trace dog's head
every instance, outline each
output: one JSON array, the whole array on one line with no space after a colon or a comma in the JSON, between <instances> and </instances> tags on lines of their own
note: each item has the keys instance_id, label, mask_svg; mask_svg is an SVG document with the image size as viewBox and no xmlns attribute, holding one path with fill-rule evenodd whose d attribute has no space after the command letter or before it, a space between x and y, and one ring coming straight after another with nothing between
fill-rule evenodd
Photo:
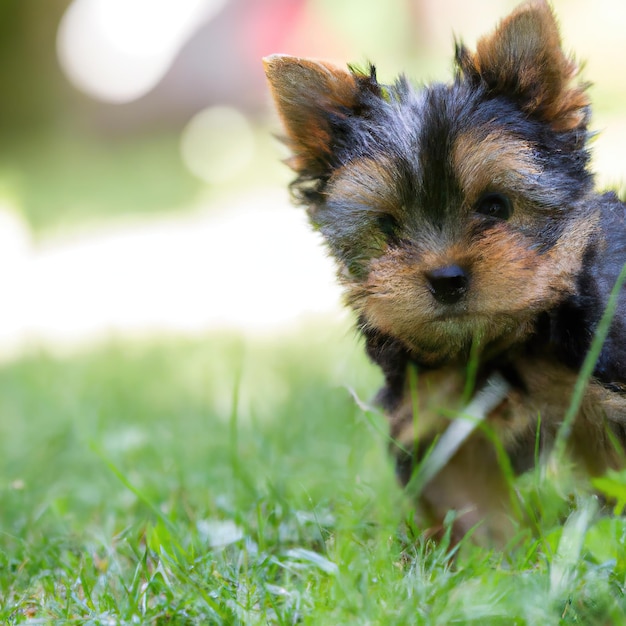
<instances>
[{"instance_id":1,"label":"dog's head","mask_svg":"<svg viewBox=\"0 0 626 626\"><path fill-rule=\"evenodd\" d=\"M435 364L466 357L471 347L496 350L527 337L538 314L549 309L571 292L595 218L585 200L593 188L586 147L589 108L584 86L575 83L577 65L563 53L555 18L543 0L522 4L492 34L479 40L475 54L457 43L455 81L414 89L403 76L391 86L379 84L373 67L367 72L339 69L325 62L277 55L265 60L268 79L292 155L288 162L298 175L291 187L297 199L307 206L312 224L321 231L337 263L349 304L357 311L364 329L400 340L421 362Z\"/></svg>"}]
</instances>

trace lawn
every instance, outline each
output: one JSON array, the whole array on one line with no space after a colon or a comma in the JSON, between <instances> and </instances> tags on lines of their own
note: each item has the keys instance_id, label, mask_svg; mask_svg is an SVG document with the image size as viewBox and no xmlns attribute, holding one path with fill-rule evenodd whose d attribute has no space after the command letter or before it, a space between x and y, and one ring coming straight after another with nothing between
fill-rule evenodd
<instances>
[{"instance_id":1,"label":"lawn","mask_svg":"<svg viewBox=\"0 0 626 626\"><path fill-rule=\"evenodd\" d=\"M354 397L369 401L380 383L380 374L368 363L348 321L320 320L297 330L264 337L211 334L193 339L116 340L67 357L34 351L0 367L0 623L173 624L475 624L479 625L626 624L626 521L601 510L596 499L581 489L574 498L567 472L554 476L552 470L520 478L518 488L525 508L537 517L537 529L524 532L503 552L480 549L465 541L450 559L449 546L426 543L413 519L412 505L395 482L383 417L360 408ZM86 160L68 144L62 153L27 142L0 167L0 193L15 194L16 205L39 237L64 225L78 225L135 212L164 211L190 206L203 189L164 161L174 158L176 145L169 139L145 162L144 158L157 144L100 147ZM154 187L146 184L146 171L127 166L138 161L170 173ZM625 502L626 479L617 476L609 486Z\"/></svg>"},{"instance_id":2,"label":"lawn","mask_svg":"<svg viewBox=\"0 0 626 626\"><path fill-rule=\"evenodd\" d=\"M541 514L539 529L500 554L464 544L451 562L445 547L424 542L412 521L411 508L396 485L386 448L384 420L357 407L352 394L368 399L379 382L379 374L365 361L360 347L348 328L323 322L273 339L207 336L200 340L125 341L65 358L35 353L0 369L0 457L1 461L0 618L1 623L378 624L626 624L624 520L599 513L595 498L583 495L572 502L553 480L532 476L519 482L525 502Z\"/></svg>"}]
</instances>

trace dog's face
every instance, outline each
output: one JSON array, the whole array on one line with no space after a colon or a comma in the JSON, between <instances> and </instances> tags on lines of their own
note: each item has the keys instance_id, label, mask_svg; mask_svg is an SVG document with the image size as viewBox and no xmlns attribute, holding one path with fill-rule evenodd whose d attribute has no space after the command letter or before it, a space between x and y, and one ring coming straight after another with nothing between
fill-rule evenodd
<instances>
[{"instance_id":1,"label":"dog's face","mask_svg":"<svg viewBox=\"0 0 626 626\"><path fill-rule=\"evenodd\" d=\"M439 364L466 357L472 348L497 350L527 336L537 317L571 292L596 217L585 201L593 186L586 152L588 102L583 88L571 85L577 67L563 54L555 21L545 1L521 5L492 35L481 40L474 55L458 44L456 81L415 90L402 78L393 86L379 85L374 73L348 72L317 61L280 56L266 60L266 70L292 153L290 164L299 176L292 186L337 260L347 296L365 328L401 342L423 363Z\"/></svg>"}]
</instances>

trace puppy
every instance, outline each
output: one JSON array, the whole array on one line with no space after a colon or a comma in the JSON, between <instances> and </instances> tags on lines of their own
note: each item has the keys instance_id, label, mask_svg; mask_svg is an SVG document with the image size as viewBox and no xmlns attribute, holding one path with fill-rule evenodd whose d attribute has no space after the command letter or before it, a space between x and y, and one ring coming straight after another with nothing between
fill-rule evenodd
<instances>
[{"instance_id":1,"label":"puppy","mask_svg":"<svg viewBox=\"0 0 626 626\"><path fill-rule=\"evenodd\" d=\"M450 508L460 512L453 530L458 538L482 521L478 534L491 541L504 542L515 526L515 512L499 449L507 451L512 469L523 472L536 462L536 442L544 454L563 433L574 458L592 475L622 464L626 413L626 338L624 324L626 300L618 293L616 312L589 381L565 429L561 427L601 318L626 260L625 206L615 195L596 192L588 151L590 104L585 85L577 82L577 65L563 51L555 18L545 0L533 0L521 5L490 34L479 40L475 53L457 42L453 82L414 88L403 75L392 86L379 83L375 68L343 70L323 61L276 55L265 60L266 72L291 153L288 163L297 175L291 186L295 200L306 207L312 226L321 232L335 261L347 304L354 310L369 357L382 368L386 382L377 399L389 417L399 478L410 485L431 446L472 401L489 392L491 400L468 417L484 426L467 432L449 458L414 489L424 518L436 531Z\"/></svg>"}]
</instances>

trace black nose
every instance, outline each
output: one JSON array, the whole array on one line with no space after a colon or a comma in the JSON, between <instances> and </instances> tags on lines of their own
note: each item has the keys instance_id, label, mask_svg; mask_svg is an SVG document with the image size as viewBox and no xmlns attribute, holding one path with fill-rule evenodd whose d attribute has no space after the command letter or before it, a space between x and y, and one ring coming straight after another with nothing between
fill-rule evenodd
<instances>
[{"instance_id":1,"label":"black nose","mask_svg":"<svg viewBox=\"0 0 626 626\"><path fill-rule=\"evenodd\" d=\"M438 302L449 305L457 303L466 293L468 285L468 277L465 271L457 265L452 265L440 268L425 273L428 282L428 286L433 296Z\"/></svg>"}]
</instances>

